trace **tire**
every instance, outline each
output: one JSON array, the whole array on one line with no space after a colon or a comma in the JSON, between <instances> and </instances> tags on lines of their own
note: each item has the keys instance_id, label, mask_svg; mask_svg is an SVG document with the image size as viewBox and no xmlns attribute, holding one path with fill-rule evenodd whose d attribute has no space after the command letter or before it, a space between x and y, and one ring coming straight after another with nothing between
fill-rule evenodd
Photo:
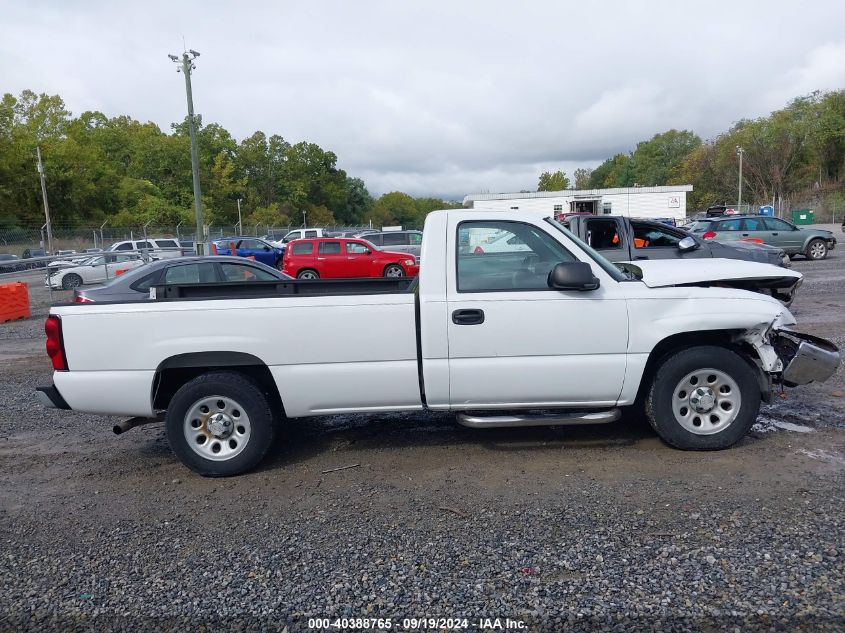
<instances>
[{"instance_id":1,"label":"tire","mask_svg":"<svg viewBox=\"0 0 845 633\"><path fill-rule=\"evenodd\" d=\"M303 269L297 273L297 279L319 279L319 274L317 271L310 269Z\"/></svg>"},{"instance_id":2,"label":"tire","mask_svg":"<svg viewBox=\"0 0 845 633\"><path fill-rule=\"evenodd\" d=\"M62 280L62 288L65 290L70 290L78 287L82 285L82 278L78 275L74 273L71 273L64 276Z\"/></svg>"},{"instance_id":3,"label":"tire","mask_svg":"<svg viewBox=\"0 0 845 633\"><path fill-rule=\"evenodd\" d=\"M652 427L667 444L683 450L718 450L728 448L745 436L755 422L759 411L761 397L759 384L753 368L736 353L725 348L714 346L700 346L683 350L668 357L657 370L645 401L646 415Z\"/></svg>"},{"instance_id":4,"label":"tire","mask_svg":"<svg viewBox=\"0 0 845 633\"><path fill-rule=\"evenodd\" d=\"M824 240L817 238L809 242L805 251L805 256L810 260L821 260L826 258L828 254L828 250L827 245Z\"/></svg>"},{"instance_id":5,"label":"tire","mask_svg":"<svg viewBox=\"0 0 845 633\"><path fill-rule=\"evenodd\" d=\"M405 272L403 268L399 265L395 264L391 264L384 268L383 276L393 278L400 278L405 276Z\"/></svg>"},{"instance_id":6,"label":"tire","mask_svg":"<svg viewBox=\"0 0 845 633\"><path fill-rule=\"evenodd\" d=\"M172 398L166 414L166 434L172 450L184 465L200 475L212 477L231 476L249 471L261 462L274 440L276 425L267 399L259 386L245 375L237 372L221 371L203 374L183 385Z\"/></svg>"}]
</instances>

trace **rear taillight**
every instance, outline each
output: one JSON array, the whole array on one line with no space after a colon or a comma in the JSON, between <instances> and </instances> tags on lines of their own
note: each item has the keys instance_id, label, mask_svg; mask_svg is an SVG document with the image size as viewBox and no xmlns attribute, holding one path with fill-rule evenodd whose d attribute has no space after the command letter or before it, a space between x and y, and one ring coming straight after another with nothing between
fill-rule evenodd
<instances>
[{"instance_id":1,"label":"rear taillight","mask_svg":"<svg viewBox=\"0 0 845 633\"><path fill-rule=\"evenodd\" d=\"M706 240L712 239L716 237L717 233L713 231L706 231L702 236L703 239Z\"/></svg>"},{"instance_id":2,"label":"rear taillight","mask_svg":"<svg viewBox=\"0 0 845 633\"><path fill-rule=\"evenodd\" d=\"M83 296L78 295L74 297L74 302L77 303L90 303L94 302L90 298Z\"/></svg>"},{"instance_id":3,"label":"rear taillight","mask_svg":"<svg viewBox=\"0 0 845 633\"><path fill-rule=\"evenodd\" d=\"M54 369L60 371L68 371L67 362L65 356L62 333L61 321L59 317L50 315L45 322L45 331L47 336L46 351L52 362Z\"/></svg>"}]
</instances>

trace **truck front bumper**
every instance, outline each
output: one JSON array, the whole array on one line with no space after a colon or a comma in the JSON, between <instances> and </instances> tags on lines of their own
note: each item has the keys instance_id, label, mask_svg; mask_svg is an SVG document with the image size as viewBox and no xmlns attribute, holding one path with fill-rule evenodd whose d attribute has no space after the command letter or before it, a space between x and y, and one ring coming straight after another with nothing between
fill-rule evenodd
<instances>
[{"instance_id":1,"label":"truck front bumper","mask_svg":"<svg viewBox=\"0 0 845 633\"><path fill-rule=\"evenodd\" d=\"M45 387L36 387L36 398L45 407L69 410L70 407L54 385L52 385Z\"/></svg>"},{"instance_id":2,"label":"truck front bumper","mask_svg":"<svg viewBox=\"0 0 845 633\"><path fill-rule=\"evenodd\" d=\"M825 339L806 334L785 330L777 330L773 345L783 363L782 382L788 386L794 386L806 384L813 382L823 382L835 373L841 363L841 354L836 345Z\"/></svg>"}]
</instances>

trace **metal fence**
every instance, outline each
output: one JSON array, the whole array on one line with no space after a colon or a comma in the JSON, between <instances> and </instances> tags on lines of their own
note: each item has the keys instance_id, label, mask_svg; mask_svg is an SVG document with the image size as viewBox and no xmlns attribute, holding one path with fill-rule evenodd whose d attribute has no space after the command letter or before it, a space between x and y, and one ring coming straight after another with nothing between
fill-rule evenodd
<instances>
[{"instance_id":1,"label":"metal fence","mask_svg":"<svg viewBox=\"0 0 845 633\"><path fill-rule=\"evenodd\" d=\"M181 240L195 240L195 231L181 226L157 226L122 228L106 226L102 227L74 228L52 227L52 251L67 250L81 251L85 249L96 248L106 250L113 243L126 240L143 240L149 238L175 238ZM21 257L26 250L38 249L47 250L47 237L44 229L32 228L0 228L0 253L14 254ZM250 225L245 224L241 232L237 226L216 226L212 225L208 227L208 238L212 241L226 237L239 235L258 237L267 236L271 239L280 239L291 230L304 228L300 225L275 226L262 224ZM323 228L332 232L357 231L372 228L368 226L328 226Z\"/></svg>"}]
</instances>

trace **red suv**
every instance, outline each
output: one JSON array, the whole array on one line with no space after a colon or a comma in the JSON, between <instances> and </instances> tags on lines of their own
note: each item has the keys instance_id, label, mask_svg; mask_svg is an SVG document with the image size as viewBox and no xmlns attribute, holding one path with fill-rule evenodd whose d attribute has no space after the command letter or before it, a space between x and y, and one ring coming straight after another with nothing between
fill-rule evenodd
<instances>
[{"instance_id":1,"label":"red suv","mask_svg":"<svg viewBox=\"0 0 845 633\"><path fill-rule=\"evenodd\" d=\"M375 277L401 277L418 275L419 267L414 256L410 254L378 250L373 244L357 239L344 239L320 238L296 240L288 242L283 261L283 273L301 279Z\"/></svg>"}]
</instances>

